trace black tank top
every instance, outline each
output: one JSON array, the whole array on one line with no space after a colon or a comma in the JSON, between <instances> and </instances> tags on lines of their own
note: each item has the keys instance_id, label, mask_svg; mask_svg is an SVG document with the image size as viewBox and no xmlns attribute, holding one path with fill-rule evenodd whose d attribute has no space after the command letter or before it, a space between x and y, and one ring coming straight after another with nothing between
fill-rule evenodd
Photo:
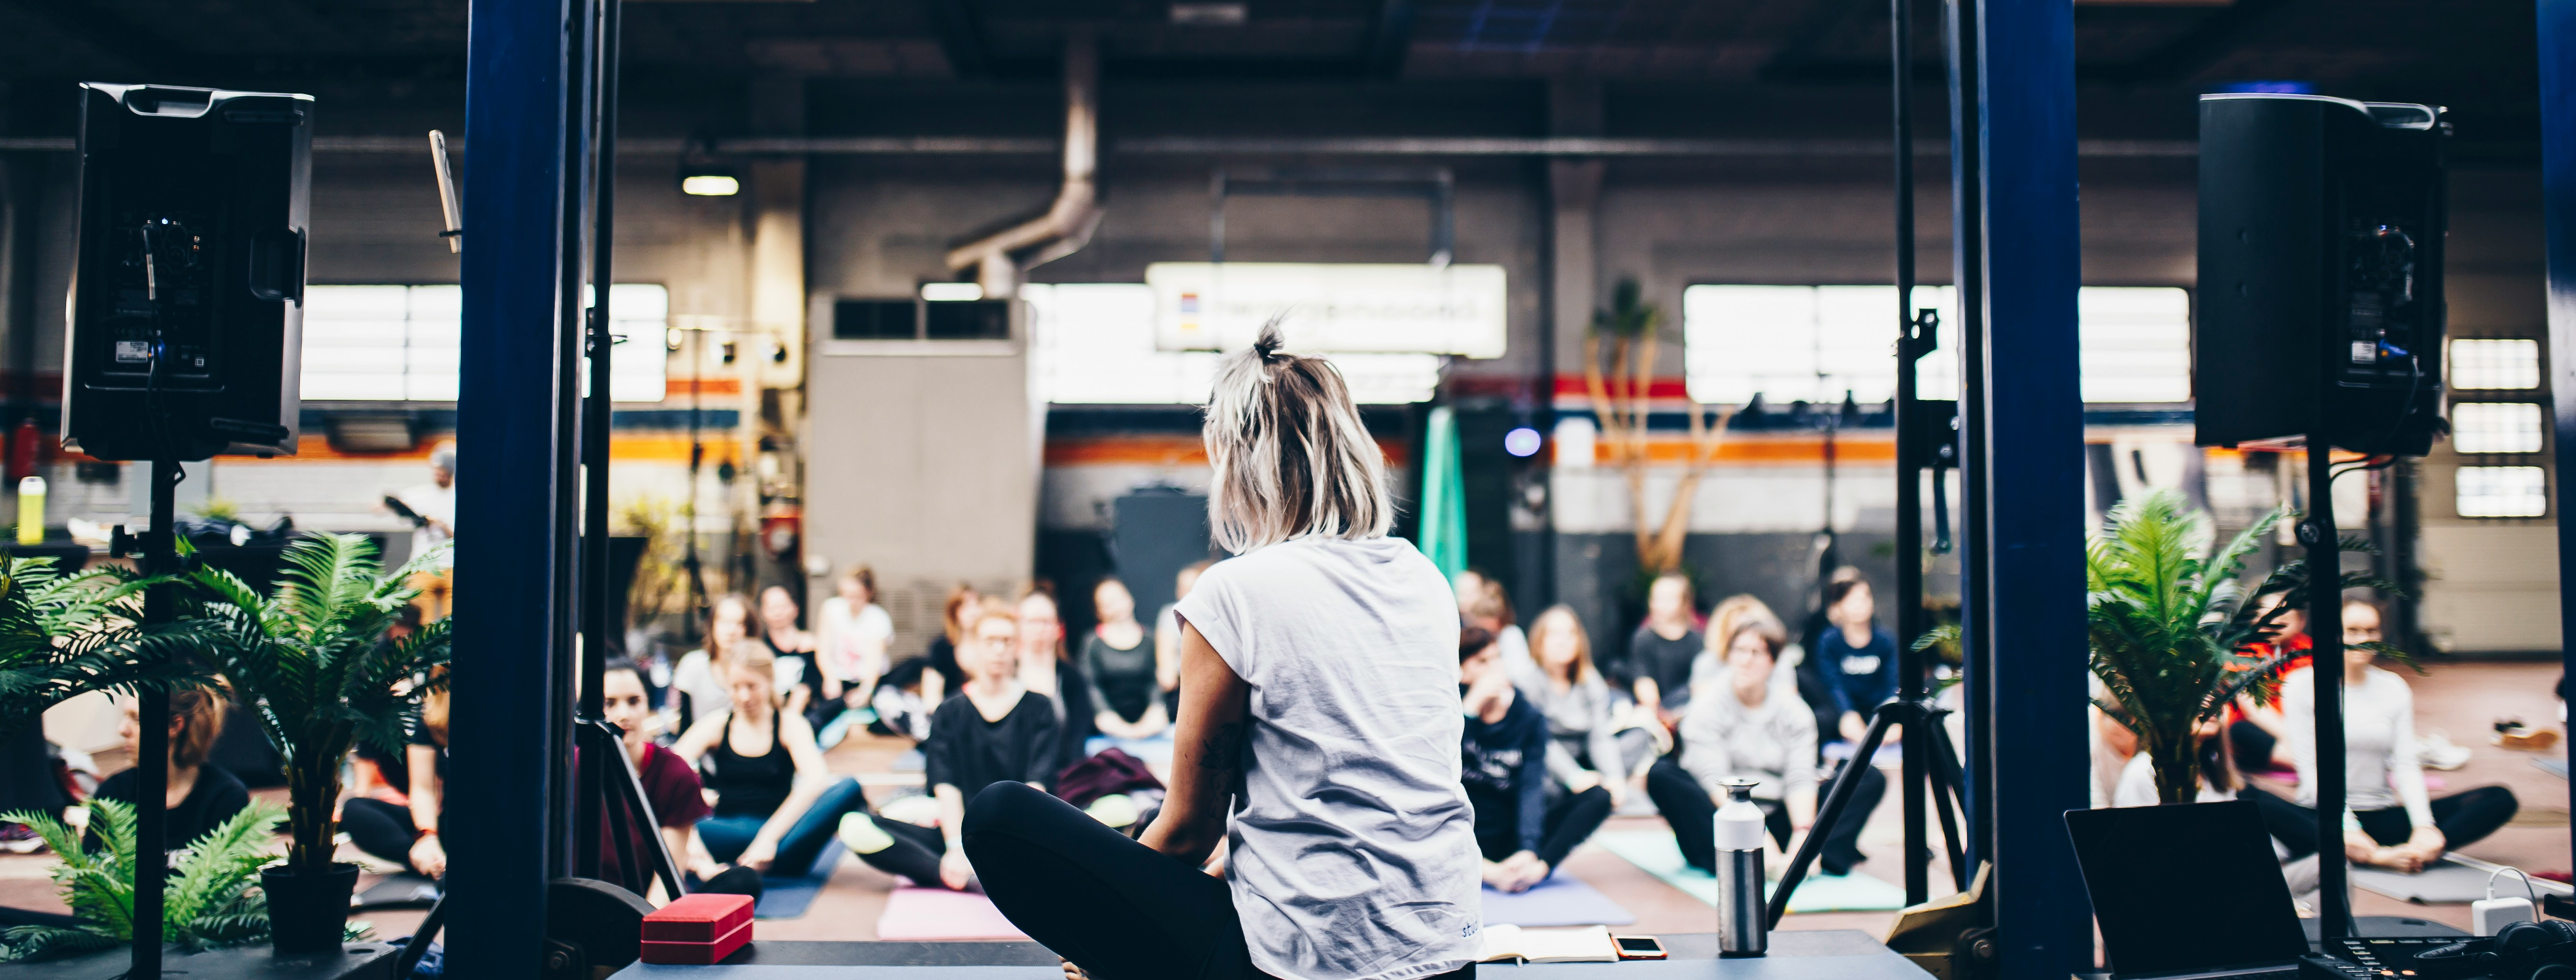
<instances>
[{"instance_id":1,"label":"black tank top","mask_svg":"<svg viewBox=\"0 0 2576 980\"><path fill-rule=\"evenodd\" d=\"M705 770L706 784L719 794L713 812L718 816L769 816L782 804L791 791L795 776L794 760L780 745L779 712L772 710L772 744L768 752L757 756L742 755L731 748L729 718L726 731L706 758Z\"/></svg>"}]
</instances>

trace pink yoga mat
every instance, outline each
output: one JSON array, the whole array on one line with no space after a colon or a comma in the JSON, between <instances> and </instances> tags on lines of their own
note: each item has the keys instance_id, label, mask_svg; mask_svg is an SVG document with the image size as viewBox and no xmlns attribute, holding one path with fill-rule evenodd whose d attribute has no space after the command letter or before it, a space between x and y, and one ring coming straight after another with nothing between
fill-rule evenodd
<instances>
[{"instance_id":1,"label":"pink yoga mat","mask_svg":"<svg viewBox=\"0 0 2576 980\"><path fill-rule=\"evenodd\" d=\"M905 886L893 891L875 929L879 940L1024 940L1029 938L1009 922L987 897L979 893Z\"/></svg>"}]
</instances>

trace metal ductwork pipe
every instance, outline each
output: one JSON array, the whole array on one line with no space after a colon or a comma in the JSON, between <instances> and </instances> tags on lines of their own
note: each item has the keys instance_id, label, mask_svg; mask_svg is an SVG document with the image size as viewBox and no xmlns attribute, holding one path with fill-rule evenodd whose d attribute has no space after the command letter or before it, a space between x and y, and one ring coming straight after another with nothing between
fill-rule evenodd
<instances>
[{"instance_id":1,"label":"metal ductwork pipe","mask_svg":"<svg viewBox=\"0 0 2576 980\"><path fill-rule=\"evenodd\" d=\"M986 298L1001 298L1015 295L1022 271L1071 254L1085 246L1103 214L1097 203L1096 175L1098 156L1098 50L1094 36L1078 29L1067 38L1064 62L1066 129L1063 145L1063 181L1057 197L1044 215L951 250L946 259L951 270L973 268Z\"/></svg>"}]
</instances>

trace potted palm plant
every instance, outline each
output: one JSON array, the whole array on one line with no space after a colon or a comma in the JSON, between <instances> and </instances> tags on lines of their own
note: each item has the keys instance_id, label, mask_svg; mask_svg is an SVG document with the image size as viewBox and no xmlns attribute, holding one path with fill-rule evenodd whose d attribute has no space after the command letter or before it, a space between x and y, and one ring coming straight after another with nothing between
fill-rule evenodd
<instances>
[{"instance_id":1,"label":"potted palm plant","mask_svg":"<svg viewBox=\"0 0 2576 980\"><path fill-rule=\"evenodd\" d=\"M143 591L166 579L145 578L125 569L109 567L68 574L57 569L52 558L0 556L0 740L59 702L93 690L133 693L140 689L169 689L208 681L202 664L183 654L193 623L141 625Z\"/></svg>"},{"instance_id":2,"label":"potted palm plant","mask_svg":"<svg viewBox=\"0 0 2576 980\"><path fill-rule=\"evenodd\" d=\"M450 645L447 621L432 622L396 641L387 634L417 592L407 581L444 552L435 548L389 574L382 573L373 541L358 535L319 534L297 540L282 553L283 570L271 595L262 596L236 576L218 569L198 568L186 574L198 589L192 614L201 621L202 653L234 686L287 763L290 846L286 861L261 873L272 922L271 940L280 955L338 948L355 879L356 865L333 862L337 802L344 759L360 739L399 754L427 693L444 682L432 670L447 663Z\"/></svg>"},{"instance_id":3,"label":"potted palm plant","mask_svg":"<svg viewBox=\"0 0 2576 980\"><path fill-rule=\"evenodd\" d=\"M2243 693L2269 701L2275 678L2290 657L2259 646L2277 634L2282 613L2307 604L2312 574L2304 561L2284 562L2249 593L2240 582L2246 557L2292 513L2276 508L2212 553L2213 534L2207 514L2191 510L2178 492L2158 490L2122 501L2111 510L2106 527L2087 546L2089 664L2107 692L2092 703L2137 736L2139 751L2150 755L2160 803L2192 803L2201 783L2198 731ZM2339 588L2371 587L2398 593L2397 586L2361 573L2339 573ZM2345 537L2340 550L2369 552L2366 541ZM2373 644L2374 650L2403 659L2405 654L2386 644Z\"/></svg>"},{"instance_id":4,"label":"potted palm plant","mask_svg":"<svg viewBox=\"0 0 2576 980\"><path fill-rule=\"evenodd\" d=\"M117 800L95 799L87 804L91 816L86 829L98 837L98 848L85 848L84 834L47 814L14 811L0 818L34 827L61 860L50 872L64 902L73 910L76 926L18 925L0 932L0 962L32 960L125 947L132 937L137 827L133 806ZM256 943L269 933L269 919L263 894L254 887L257 871L272 858L266 849L283 812L273 803L257 801L190 844L173 865L162 918L162 938L191 952Z\"/></svg>"}]
</instances>

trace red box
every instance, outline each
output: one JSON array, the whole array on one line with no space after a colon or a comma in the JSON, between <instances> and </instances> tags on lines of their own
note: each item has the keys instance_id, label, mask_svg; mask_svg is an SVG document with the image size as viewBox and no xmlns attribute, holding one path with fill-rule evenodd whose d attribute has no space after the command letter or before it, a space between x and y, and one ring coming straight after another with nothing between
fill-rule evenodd
<instances>
[{"instance_id":1,"label":"red box","mask_svg":"<svg viewBox=\"0 0 2576 980\"><path fill-rule=\"evenodd\" d=\"M644 940L641 945L641 960L648 964L671 965L708 965L717 963L746 945L752 937L753 923L746 918L721 938L711 941L672 941Z\"/></svg>"},{"instance_id":2,"label":"red box","mask_svg":"<svg viewBox=\"0 0 2576 980\"><path fill-rule=\"evenodd\" d=\"M643 921L641 939L647 942L682 943L705 943L730 938L737 928L751 922L755 902L750 896L727 894L693 894L682 897L647 915Z\"/></svg>"}]
</instances>

